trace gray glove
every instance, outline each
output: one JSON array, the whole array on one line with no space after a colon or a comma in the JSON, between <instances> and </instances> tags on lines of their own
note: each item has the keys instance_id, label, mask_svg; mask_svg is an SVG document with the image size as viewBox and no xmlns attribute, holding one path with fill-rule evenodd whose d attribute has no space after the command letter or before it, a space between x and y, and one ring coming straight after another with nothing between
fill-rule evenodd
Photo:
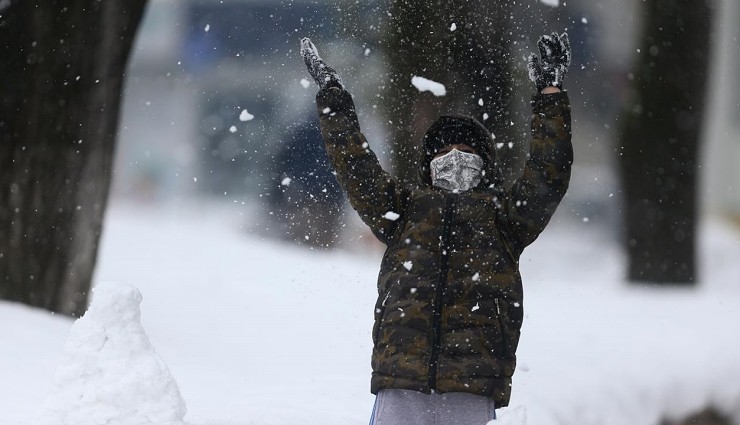
<instances>
[{"instance_id":1,"label":"gray glove","mask_svg":"<svg viewBox=\"0 0 740 425\"><path fill-rule=\"evenodd\" d=\"M529 75L529 79L536 85L538 92L549 86L553 86L562 89L562 82L566 75L571 61L571 52L567 32L559 36L554 32L550 35L542 35L538 41L541 60L534 54L530 55L527 67Z\"/></svg>"},{"instance_id":2,"label":"gray glove","mask_svg":"<svg viewBox=\"0 0 740 425\"><path fill-rule=\"evenodd\" d=\"M302 38L300 51L306 65L309 73L318 85L320 89L327 87L337 87L344 90L344 86L338 73L332 68L327 65L319 55L315 45L311 42L309 38Z\"/></svg>"}]
</instances>

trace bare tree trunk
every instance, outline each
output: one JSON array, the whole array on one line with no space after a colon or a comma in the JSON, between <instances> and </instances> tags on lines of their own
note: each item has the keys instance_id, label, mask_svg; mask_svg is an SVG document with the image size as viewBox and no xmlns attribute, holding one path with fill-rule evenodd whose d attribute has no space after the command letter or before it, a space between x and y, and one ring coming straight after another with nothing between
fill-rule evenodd
<instances>
[{"instance_id":1,"label":"bare tree trunk","mask_svg":"<svg viewBox=\"0 0 740 425\"><path fill-rule=\"evenodd\" d=\"M78 316L85 312L107 200L125 67L146 0L17 0L0 12L0 52L3 68L0 83L1 102L0 107L0 298L21 302L67 315Z\"/></svg>"},{"instance_id":2,"label":"bare tree trunk","mask_svg":"<svg viewBox=\"0 0 740 425\"><path fill-rule=\"evenodd\" d=\"M620 159L625 200L626 248L629 259L628 279L635 281L693 284L696 278L695 249L695 225L697 197L698 148L703 116L709 46L711 11L707 0L656 0L643 3L645 18L639 64L635 72L631 100L623 114Z\"/></svg>"},{"instance_id":3,"label":"bare tree trunk","mask_svg":"<svg viewBox=\"0 0 740 425\"><path fill-rule=\"evenodd\" d=\"M398 178L403 181L413 181L417 175L420 142L424 132L439 115L452 113L470 115L482 122L491 130L500 146L508 146L513 139L510 113L513 93L509 46L511 42L510 23L511 8L507 2L468 2L456 0L436 0L432 2L410 2L399 0L392 3L386 36L383 43L388 61L389 74L386 80L386 92L384 96L385 115L390 124L393 167ZM428 92L420 93L410 84L414 74L445 84L447 96L437 98ZM497 150L499 165L506 169L506 157Z\"/></svg>"}]
</instances>

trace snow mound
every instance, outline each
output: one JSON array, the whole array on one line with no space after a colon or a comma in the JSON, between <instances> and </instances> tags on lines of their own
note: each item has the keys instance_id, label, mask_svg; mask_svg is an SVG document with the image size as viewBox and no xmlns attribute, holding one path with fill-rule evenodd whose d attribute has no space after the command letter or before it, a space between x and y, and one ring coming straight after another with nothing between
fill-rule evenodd
<instances>
[{"instance_id":1,"label":"snow mound","mask_svg":"<svg viewBox=\"0 0 740 425\"><path fill-rule=\"evenodd\" d=\"M526 408L523 406L512 407L507 408L499 409L496 420L490 421L485 425L526 425L527 421Z\"/></svg>"},{"instance_id":2,"label":"snow mound","mask_svg":"<svg viewBox=\"0 0 740 425\"><path fill-rule=\"evenodd\" d=\"M46 402L39 423L43 425L142 425L147 424L170 425L183 425L186 408L178 387L168 368L151 344L140 322L140 303L143 298L137 289L129 285L106 283L95 288L93 302L84 316L76 321L72 327L65 345L61 363L57 370L52 394Z\"/></svg>"},{"instance_id":3,"label":"snow mound","mask_svg":"<svg viewBox=\"0 0 740 425\"><path fill-rule=\"evenodd\" d=\"M411 81L415 88L421 92L426 91L430 91L433 95L438 96L446 96L446 89L444 85L440 83L418 76L413 76Z\"/></svg>"}]
</instances>

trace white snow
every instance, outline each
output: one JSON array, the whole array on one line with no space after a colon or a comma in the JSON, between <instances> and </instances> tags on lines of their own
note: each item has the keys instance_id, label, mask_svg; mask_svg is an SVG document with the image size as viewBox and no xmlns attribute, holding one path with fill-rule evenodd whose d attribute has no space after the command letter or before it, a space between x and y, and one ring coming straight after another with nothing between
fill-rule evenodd
<instances>
[{"instance_id":1,"label":"white snow","mask_svg":"<svg viewBox=\"0 0 740 425\"><path fill-rule=\"evenodd\" d=\"M185 420L192 425L284 425L298 423L367 425L374 398L369 393L371 338L377 274L383 249L365 242L365 235L352 244L354 252L314 252L266 240L245 231L255 221L250 209L231 210L202 203L163 208L112 206L108 213L95 282L115 281L135 284L144 296L140 326L136 291L123 285L103 297L97 292L90 312L73 327L71 320L13 303L0 302L0 424L38 425L38 410L47 396L51 406L67 403L102 408L105 400L138 401L144 406L155 403L157 394L170 394L168 406L178 406L174 391L153 390L165 382L162 364L153 360L152 345L166 362L189 409ZM624 283L624 257L611 236L592 223L556 218L521 258L525 297L525 315L510 408L499 409L497 424L533 425L655 425L662 416L679 417L711 405L740 420L740 342L736 329L740 319L740 230L711 218L700 226L700 285L693 289L665 289ZM86 389L99 397L97 403L67 398L73 389ZM107 350L100 348L101 334L108 335ZM163 378L138 380L145 372ZM68 332L70 340L65 351L62 347ZM116 375L113 385L102 378ZM57 367L62 378L53 379Z\"/></svg>"},{"instance_id":2,"label":"white snow","mask_svg":"<svg viewBox=\"0 0 740 425\"><path fill-rule=\"evenodd\" d=\"M421 92L430 91L434 95L439 97L446 95L446 90L444 85L440 83L418 76L413 76L411 82L414 87Z\"/></svg>"},{"instance_id":3,"label":"white snow","mask_svg":"<svg viewBox=\"0 0 740 425\"><path fill-rule=\"evenodd\" d=\"M205 33L206 32L209 32L210 30L210 24L206 24L204 28Z\"/></svg>"},{"instance_id":4,"label":"white snow","mask_svg":"<svg viewBox=\"0 0 740 425\"><path fill-rule=\"evenodd\" d=\"M232 133L236 133L237 129L238 128L234 125L232 125L231 127L230 125L229 131Z\"/></svg>"},{"instance_id":5,"label":"white snow","mask_svg":"<svg viewBox=\"0 0 740 425\"><path fill-rule=\"evenodd\" d=\"M523 406L519 406L514 408L508 409L497 414L496 420L490 421L485 425L519 425L526 424L527 422L526 408Z\"/></svg>"},{"instance_id":6,"label":"white snow","mask_svg":"<svg viewBox=\"0 0 740 425\"><path fill-rule=\"evenodd\" d=\"M293 180L289 177L284 177L281 182L281 185L285 186L289 186L292 181Z\"/></svg>"},{"instance_id":7,"label":"white snow","mask_svg":"<svg viewBox=\"0 0 740 425\"><path fill-rule=\"evenodd\" d=\"M50 396L43 409L37 423L41 425L127 425L131 424L184 425L185 405L177 385L164 362L156 353L140 323L140 303L143 298L136 288L122 284L106 283L95 287L92 304L84 316L75 322L70 330L60 364L57 370Z\"/></svg>"},{"instance_id":8,"label":"white snow","mask_svg":"<svg viewBox=\"0 0 740 425\"><path fill-rule=\"evenodd\" d=\"M239 120L243 122L249 121L253 119L255 117L247 111L247 109L243 109L240 114L239 116Z\"/></svg>"},{"instance_id":9,"label":"white snow","mask_svg":"<svg viewBox=\"0 0 740 425\"><path fill-rule=\"evenodd\" d=\"M391 221L396 221L401 216L397 213L392 211L388 211L383 215L383 219L384 218Z\"/></svg>"},{"instance_id":10,"label":"white snow","mask_svg":"<svg viewBox=\"0 0 740 425\"><path fill-rule=\"evenodd\" d=\"M303 88L309 88L309 87L311 83L306 79L304 78L300 80L300 83Z\"/></svg>"},{"instance_id":11,"label":"white snow","mask_svg":"<svg viewBox=\"0 0 740 425\"><path fill-rule=\"evenodd\" d=\"M413 262L411 261L405 261L403 264L404 268L405 268L409 271L411 271L413 267Z\"/></svg>"},{"instance_id":12,"label":"white snow","mask_svg":"<svg viewBox=\"0 0 740 425\"><path fill-rule=\"evenodd\" d=\"M540 2L546 5L553 7L557 7L560 5L560 1L558 0L540 0Z\"/></svg>"},{"instance_id":13,"label":"white snow","mask_svg":"<svg viewBox=\"0 0 740 425\"><path fill-rule=\"evenodd\" d=\"M449 30L451 31L455 31L457 28L456 23L453 22L450 27Z\"/></svg>"}]
</instances>

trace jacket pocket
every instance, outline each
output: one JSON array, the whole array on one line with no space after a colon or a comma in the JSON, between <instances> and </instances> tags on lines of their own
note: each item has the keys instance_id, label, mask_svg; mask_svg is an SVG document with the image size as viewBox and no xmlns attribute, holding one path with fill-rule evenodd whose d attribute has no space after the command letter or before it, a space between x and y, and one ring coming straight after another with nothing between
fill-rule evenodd
<instances>
[{"instance_id":1,"label":"jacket pocket","mask_svg":"<svg viewBox=\"0 0 740 425\"><path fill-rule=\"evenodd\" d=\"M502 341L502 353L505 358L515 358L515 354L518 344L520 332L520 328L522 321L523 311L519 302L510 304L499 298L495 298L496 311L501 333Z\"/></svg>"},{"instance_id":2,"label":"jacket pocket","mask_svg":"<svg viewBox=\"0 0 740 425\"><path fill-rule=\"evenodd\" d=\"M502 304L499 298L494 299L496 310L496 315L498 322L499 330L501 338L501 347L503 356L508 356L509 348L508 339L508 334L506 330L506 325L503 316L502 308Z\"/></svg>"},{"instance_id":3,"label":"jacket pocket","mask_svg":"<svg viewBox=\"0 0 740 425\"><path fill-rule=\"evenodd\" d=\"M381 299L380 303L376 304L375 311L375 317L373 331L373 344L377 346L382 328L382 323L384 316L386 308L386 304L391 294L391 286L385 293Z\"/></svg>"}]
</instances>

